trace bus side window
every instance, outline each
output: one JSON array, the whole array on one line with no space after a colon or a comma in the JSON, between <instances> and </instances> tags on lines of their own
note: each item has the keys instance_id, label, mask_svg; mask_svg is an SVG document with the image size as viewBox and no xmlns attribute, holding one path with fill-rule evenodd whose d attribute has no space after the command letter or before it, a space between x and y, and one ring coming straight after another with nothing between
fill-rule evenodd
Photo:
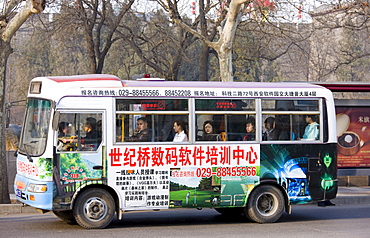
<instances>
[{"instance_id":1,"label":"bus side window","mask_svg":"<svg viewBox=\"0 0 370 238\"><path fill-rule=\"evenodd\" d=\"M267 99L262 101L262 109L265 111L275 111L270 114L263 114L264 121L262 130L263 134L262 138L264 141L277 140L291 141L310 138L310 140L318 140L320 127L318 126L319 110L319 100L315 99L301 100L277 100ZM315 129L315 136L310 135L310 136L304 134L307 126L314 121L306 119L308 115L312 116L316 121L315 123L310 125Z\"/></svg>"},{"instance_id":2,"label":"bus side window","mask_svg":"<svg viewBox=\"0 0 370 238\"><path fill-rule=\"evenodd\" d=\"M60 113L59 126L57 148L58 151L96 151L100 145L102 141L102 113Z\"/></svg>"},{"instance_id":3,"label":"bus side window","mask_svg":"<svg viewBox=\"0 0 370 238\"><path fill-rule=\"evenodd\" d=\"M181 120L188 122L188 99L116 99L116 121L115 142L168 142L173 141L174 136L173 123L177 120ZM144 122L138 122L138 118L143 118ZM145 124L143 128L141 124Z\"/></svg>"}]
</instances>

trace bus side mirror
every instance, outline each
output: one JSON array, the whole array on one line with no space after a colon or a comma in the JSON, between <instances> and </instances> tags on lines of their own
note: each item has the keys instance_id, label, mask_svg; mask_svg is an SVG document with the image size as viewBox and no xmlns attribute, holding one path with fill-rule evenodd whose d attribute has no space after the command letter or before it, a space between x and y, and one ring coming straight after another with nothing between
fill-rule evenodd
<instances>
[{"instance_id":1,"label":"bus side mirror","mask_svg":"<svg viewBox=\"0 0 370 238\"><path fill-rule=\"evenodd\" d=\"M58 131L58 126L59 128L58 124L60 115L60 112L59 111L55 111L53 119L52 126L53 131Z\"/></svg>"}]
</instances>

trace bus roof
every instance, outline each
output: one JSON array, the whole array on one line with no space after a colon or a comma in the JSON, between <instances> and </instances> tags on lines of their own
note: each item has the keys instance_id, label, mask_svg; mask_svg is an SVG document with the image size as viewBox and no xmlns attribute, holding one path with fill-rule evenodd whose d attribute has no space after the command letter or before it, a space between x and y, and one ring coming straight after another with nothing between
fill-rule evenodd
<instances>
[{"instance_id":1,"label":"bus roof","mask_svg":"<svg viewBox=\"0 0 370 238\"><path fill-rule=\"evenodd\" d=\"M81 87L89 87L94 86L101 87L101 83L107 87L174 87L190 87L188 88L196 87L205 88L203 87L220 88L266 88L302 88L302 84L306 88L318 88L320 84L325 87L325 85L318 83L314 84L302 82L297 83L287 82L241 82L231 82L209 81L163 81L157 80L153 81L139 80L122 80L116 76L112 75L104 74L89 74L87 75L59 76L55 76L39 77L32 80L38 80L44 78L49 79L57 83L73 83L76 85L81 85Z\"/></svg>"},{"instance_id":2,"label":"bus roof","mask_svg":"<svg viewBox=\"0 0 370 238\"><path fill-rule=\"evenodd\" d=\"M208 81L150 81L122 80L115 76L104 74L92 74L88 75L60 76L35 77L31 82L29 91L31 96L36 97L52 98L55 100L67 96L162 96L209 96L214 97L221 96L244 97L267 96L267 91L269 96L277 96L282 95L286 97L298 95L300 96L331 97L331 92L323 86L302 82L298 83L286 82L230 82ZM177 92L173 94L163 92L170 90L177 90L192 92L185 95ZM162 93L152 94L146 93L155 90ZM139 94L135 93L140 89L145 93ZM129 90L128 94L123 93L125 90Z\"/></svg>"}]
</instances>

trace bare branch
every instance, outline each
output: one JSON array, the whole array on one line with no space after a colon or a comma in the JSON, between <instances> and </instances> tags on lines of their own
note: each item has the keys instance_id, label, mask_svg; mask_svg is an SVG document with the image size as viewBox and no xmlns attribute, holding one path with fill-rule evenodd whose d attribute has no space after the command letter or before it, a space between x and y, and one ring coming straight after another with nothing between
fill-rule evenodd
<instances>
[{"instance_id":1,"label":"bare branch","mask_svg":"<svg viewBox=\"0 0 370 238\"><path fill-rule=\"evenodd\" d=\"M44 9L46 0L28 0L26 3L25 7L20 10L10 21L5 28L5 29L1 37L4 42L9 42L14 34L27 19L31 14L41 13Z\"/></svg>"}]
</instances>

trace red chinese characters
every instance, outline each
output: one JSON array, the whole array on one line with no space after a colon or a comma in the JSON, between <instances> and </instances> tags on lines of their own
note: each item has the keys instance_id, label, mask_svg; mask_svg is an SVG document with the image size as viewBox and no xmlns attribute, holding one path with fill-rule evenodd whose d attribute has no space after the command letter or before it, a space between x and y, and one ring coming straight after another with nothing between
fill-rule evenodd
<instances>
[{"instance_id":1,"label":"red chinese characters","mask_svg":"<svg viewBox=\"0 0 370 238\"><path fill-rule=\"evenodd\" d=\"M222 146L208 145L206 146L202 145L190 146L172 146L168 147L160 146L154 146L120 147L111 148L108 154L111 166L138 167L159 167L163 166L180 167L186 167L197 166L201 167L214 166L226 166L259 165L259 147L256 145L235 145Z\"/></svg>"}]
</instances>

